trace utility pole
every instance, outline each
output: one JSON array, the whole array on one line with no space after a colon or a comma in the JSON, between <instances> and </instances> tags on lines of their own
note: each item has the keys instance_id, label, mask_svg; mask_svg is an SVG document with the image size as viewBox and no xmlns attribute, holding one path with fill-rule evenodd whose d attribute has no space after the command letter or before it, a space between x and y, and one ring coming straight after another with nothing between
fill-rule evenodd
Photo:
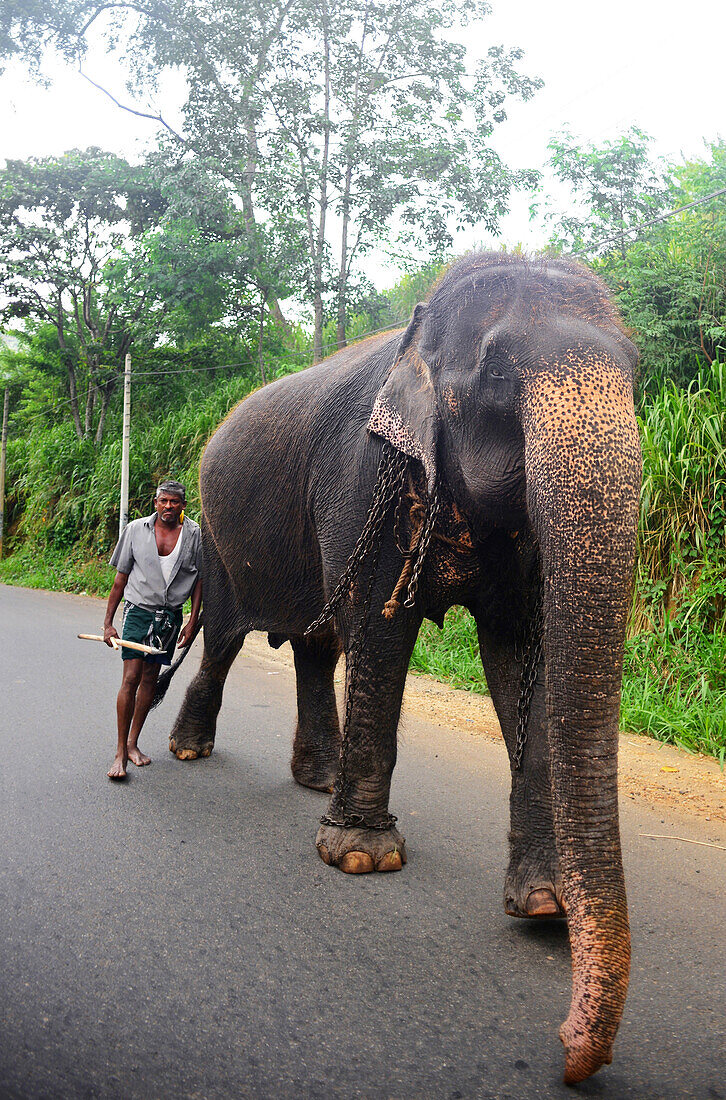
<instances>
[{"instance_id":1,"label":"utility pole","mask_svg":"<svg viewBox=\"0 0 726 1100\"><path fill-rule=\"evenodd\" d=\"M3 532L4 524L4 495L7 441L8 427L9 401L9 386L6 386L4 397L2 432L0 450L0 559L2 556Z\"/></svg>"},{"instance_id":2,"label":"utility pole","mask_svg":"<svg viewBox=\"0 0 726 1100\"><path fill-rule=\"evenodd\" d=\"M121 476L121 490L119 532L120 537L128 522L129 476L129 454L131 409L130 404L131 380L131 355L127 354L125 358L123 421Z\"/></svg>"}]
</instances>

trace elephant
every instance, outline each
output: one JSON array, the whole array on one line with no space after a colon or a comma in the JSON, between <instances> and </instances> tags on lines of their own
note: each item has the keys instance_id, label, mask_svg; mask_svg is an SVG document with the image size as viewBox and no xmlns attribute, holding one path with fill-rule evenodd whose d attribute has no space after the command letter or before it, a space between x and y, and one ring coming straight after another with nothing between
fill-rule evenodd
<instances>
[{"instance_id":1,"label":"elephant","mask_svg":"<svg viewBox=\"0 0 726 1100\"><path fill-rule=\"evenodd\" d=\"M252 393L222 422L205 449L200 468L204 565L204 652L170 736L170 749L182 760L211 753L225 678L249 631L266 630L272 645L291 642L296 673L298 713L291 772L300 784L333 793L315 841L322 860L349 873L401 870L407 850L388 807L403 689L412 650L424 616L441 625L446 609L462 604L476 620L482 664L509 754L511 771L509 861L503 893L506 913L533 919L566 917L574 962L571 1008L559 1032L565 1048L565 1082L580 1082L610 1060L628 986L630 942L618 823L617 755L624 638L631 597L641 465L632 389L638 355L602 282L572 260L477 251L453 262L403 331L374 336ZM346 654L345 712L341 730L332 681L340 653Z\"/></svg>"}]
</instances>

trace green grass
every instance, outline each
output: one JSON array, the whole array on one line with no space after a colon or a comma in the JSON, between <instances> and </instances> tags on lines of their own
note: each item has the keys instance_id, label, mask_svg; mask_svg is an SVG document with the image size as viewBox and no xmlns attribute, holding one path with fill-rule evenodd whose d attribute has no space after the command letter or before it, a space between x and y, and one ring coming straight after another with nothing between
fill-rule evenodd
<instances>
[{"instance_id":1,"label":"green grass","mask_svg":"<svg viewBox=\"0 0 726 1100\"><path fill-rule=\"evenodd\" d=\"M0 583L54 591L61 591L107 597L117 572L103 560L95 559L84 561L73 555L58 551L39 552L24 545L10 556L0 561Z\"/></svg>"},{"instance_id":2,"label":"green grass","mask_svg":"<svg viewBox=\"0 0 726 1100\"><path fill-rule=\"evenodd\" d=\"M669 621L661 631L644 631L627 641L621 709L621 729L641 733L693 752L702 752L717 758L723 766L726 755L726 634L723 629L712 633L679 621ZM475 624L468 612L458 607L448 611L443 631L425 621L416 644L410 666L412 671L431 675L454 686L481 693L488 692L479 656Z\"/></svg>"},{"instance_id":3,"label":"green grass","mask_svg":"<svg viewBox=\"0 0 726 1100\"><path fill-rule=\"evenodd\" d=\"M707 632L678 620L669 620L661 630L640 633L627 642L620 723L625 729L649 735L661 741L672 743L690 752L701 752L717 757L723 768L726 755L726 634L723 629Z\"/></svg>"},{"instance_id":4,"label":"green grass","mask_svg":"<svg viewBox=\"0 0 726 1100\"><path fill-rule=\"evenodd\" d=\"M411 671L428 674L456 687L484 694L489 694L480 659L475 621L463 607L454 607L447 612L442 631L430 621L425 620L418 637L409 667Z\"/></svg>"}]
</instances>

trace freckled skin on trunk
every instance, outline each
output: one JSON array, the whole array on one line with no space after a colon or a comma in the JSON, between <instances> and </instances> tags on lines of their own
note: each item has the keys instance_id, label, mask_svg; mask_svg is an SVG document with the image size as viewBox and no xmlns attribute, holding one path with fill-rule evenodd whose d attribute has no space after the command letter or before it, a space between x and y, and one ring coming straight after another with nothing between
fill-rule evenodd
<instances>
[{"instance_id":1,"label":"freckled skin on trunk","mask_svg":"<svg viewBox=\"0 0 726 1100\"><path fill-rule=\"evenodd\" d=\"M565 1082L576 1084L612 1060L612 1046L626 998L630 956L629 926L619 838L617 794L617 741L624 638L633 569L637 506L641 469L639 445L629 379L607 356L582 350L575 369L568 363L554 365L528 379L523 397L529 508L539 534L544 576L546 699L553 791L554 825L573 955L573 992L570 1012L560 1032L566 1051Z\"/></svg>"}]
</instances>

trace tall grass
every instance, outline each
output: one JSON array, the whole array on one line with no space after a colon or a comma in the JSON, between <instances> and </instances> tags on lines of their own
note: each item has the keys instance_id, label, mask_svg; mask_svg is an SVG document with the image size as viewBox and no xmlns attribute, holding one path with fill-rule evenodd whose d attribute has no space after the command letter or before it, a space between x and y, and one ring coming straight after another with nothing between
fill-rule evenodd
<instances>
[{"instance_id":1,"label":"tall grass","mask_svg":"<svg viewBox=\"0 0 726 1100\"><path fill-rule=\"evenodd\" d=\"M710 368L702 369L697 380L684 392L667 380L639 418L643 455L643 481L640 510L637 580L637 601L632 623L635 630L662 625L663 614L670 617L679 613L685 600L687 618L694 618L710 627L724 621L726 584L726 362L715 362Z\"/></svg>"},{"instance_id":2,"label":"tall grass","mask_svg":"<svg viewBox=\"0 0 726 1100\"><path fill-rule=\"evenodd\" d=\"M636 578L630 636L627 644L622 709L623 726L688 748L718 756L723 766L726 746L726 363L716 360L684 392L667 380L644 409L639 421L643 452L643 484L641 497Z\"/></svg>"},{"instance_id":3,"label":"tall grass","mask_svg":"<svg viewBox=\"0 0 726 1100\"><path fill-rule=\"evenodd\" d=\"M122 445L119 437L110 439L98 450L90 440L78 440L72 425L67 422L46 429L36 425L26 439L15 439L8 453L8 484L11 488L11 547L28 542L50 552L80 549L91 555L106 554L118 531L120 470ZM138 415L132 422L129 481L129 507L131 516L150 513L154 491L161 477L173 476L187 485L190 515L199 509L198 464L204 445L222 419L254 386L247 378L233 376L206 393L190 396L178 407L162 415Z\"/></svg>"}]
</instances>

